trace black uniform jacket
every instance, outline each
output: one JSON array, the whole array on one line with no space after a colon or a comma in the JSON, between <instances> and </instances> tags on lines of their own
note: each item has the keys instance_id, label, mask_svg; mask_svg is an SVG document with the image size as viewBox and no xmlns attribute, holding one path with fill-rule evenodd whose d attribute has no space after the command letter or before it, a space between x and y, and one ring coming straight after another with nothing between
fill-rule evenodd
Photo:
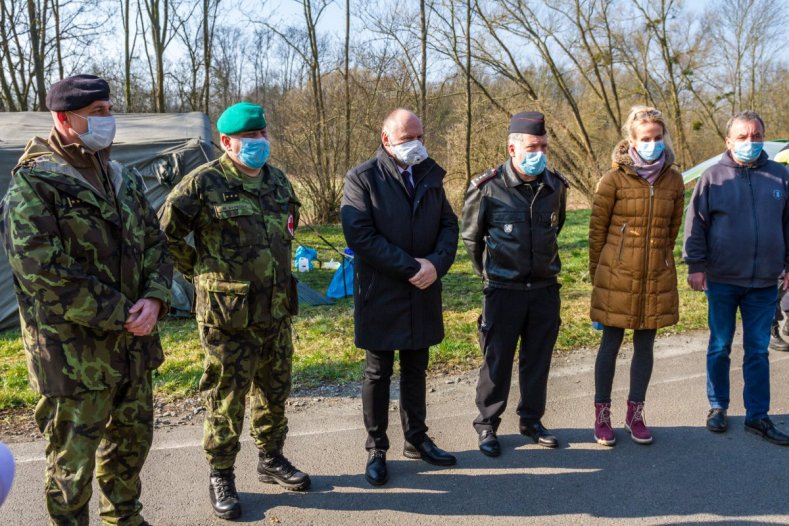
<instances>
[{"instance_id":1,"label":"black uniform jacket","mask_svg":"<svg viewBox=\"0 0 789 526\"><path fill-rule=\"evenodd\" d=\"M555 284L561 267L558 251L557 238L565 220L567 182L560 174L547 170L542 174L539 187L533 192L527 191L523 192L518 187L525 184L513 169L511 160L473 179L467 191L463 212L462 237L476 272L482 276L486 285L496 287L527 290Z\"/></svg>"},{"instance_id":2,"label":"black uniform jacket","mask_svg":"<svg viewBox=\"0 0 789 526\"><path fill-rule=\"evenodd\" d=\"M445 171L431 157L412 167L415 186L414 197L410 198L395 163L380 146L376 156L350 170L346 176L341 211L342 225L347 244L355 252L355 343L360 348L371 350L421 349L440 342L444 337L440 279L450 268L456 255L458 240L458 221L447 200L443 186ZM418 289L408 281L421 268L415 258L429 259L436 268L439 279L425 290Z\"/></svg>"}]
</instances>

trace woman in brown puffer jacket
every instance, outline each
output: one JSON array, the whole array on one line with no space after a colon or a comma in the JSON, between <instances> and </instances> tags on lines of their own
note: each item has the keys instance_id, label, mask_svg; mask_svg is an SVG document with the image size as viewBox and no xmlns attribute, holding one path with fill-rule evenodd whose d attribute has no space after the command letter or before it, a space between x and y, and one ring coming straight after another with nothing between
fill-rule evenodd
<instances>
[{"instance_id":1,"label":"woman in brown puffer jacket","mask_svg":"<svg viewBox=\"0 0 789 526\"><path fill-rule=\"evenodd\" d=\"M603 325L603 335L595 366L595 439L602 445L613 446L616 440L610 421L611 393L617 355L621 346L625 329L634 329L634 352L630 373L630 388L625 428L638 444L652 443L652 436L644 421L643 409L646 392L652 370L654 341L657 329L675 324L678 320L678 294L673 248L681 224L684 204L684 186L681 174L672 166L674 158L665 121L661 113L654 108L639 106L632 109L623 128L624 139L616 146L612 155L612 169L599 180L594 200L589 230L589 269L593 282L591 305L591 320Z\"/></svg>"}]
</instances>

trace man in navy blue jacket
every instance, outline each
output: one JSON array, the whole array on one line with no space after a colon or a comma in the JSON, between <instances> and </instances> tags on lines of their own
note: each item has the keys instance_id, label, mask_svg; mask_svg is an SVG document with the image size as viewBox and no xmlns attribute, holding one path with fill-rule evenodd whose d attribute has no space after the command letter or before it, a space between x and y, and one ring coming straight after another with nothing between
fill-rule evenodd
<instances>
[{"instance_id":1,"label":"man in navy blue jacket","mask_svg":"<svg viewBox=\"0 0 789 526\"><path fill-rule=\"evenodd\" d=\"M769 159L763 151L764 123L756 112L747 111L736 114L727 124L726 151L718 163L704 172L693 193L686 217L684 258L689 268L688 283L694 291L706 291L708 300L710 335L707 357L707 392L711 408L707 420L707 428L714 432L725 432L728 426L726 414L729 404L729 377L731 345L735 330L737 308L743 320L745 430L776 444L789 446L789 436L775 428L769 417L770 387L768 348L772 321L778 297L775 281L789 266L789 180L785 167ZM783 288L789 287L789 274L784 274Z\"/></svg>"}]
</instances>

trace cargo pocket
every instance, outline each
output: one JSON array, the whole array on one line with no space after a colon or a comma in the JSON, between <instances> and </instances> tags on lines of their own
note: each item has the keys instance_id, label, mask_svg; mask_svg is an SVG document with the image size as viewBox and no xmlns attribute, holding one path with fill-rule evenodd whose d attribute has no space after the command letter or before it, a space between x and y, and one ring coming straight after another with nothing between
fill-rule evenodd
<instances>
[{"instance_id":1,"label":"cargo pocket","mask_svg":"<svg viewBox=\"0 0 789 526\"><path fill-rule=\"evenodd\" d=\"M247 328L249 313L248 299L250 283L246 281L233 281L221 279L211 275L202 274L195 277L195 286L196 296L195 315L198 322L208 326L228 330L235 330Z\"/></svg>"}]
</instances>

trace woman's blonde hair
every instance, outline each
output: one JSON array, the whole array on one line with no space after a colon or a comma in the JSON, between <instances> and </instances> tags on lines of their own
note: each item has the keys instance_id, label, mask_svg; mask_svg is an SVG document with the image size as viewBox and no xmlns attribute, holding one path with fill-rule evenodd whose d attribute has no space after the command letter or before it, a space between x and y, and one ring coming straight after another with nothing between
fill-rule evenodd
<instances>
[{"instance_id":1,"label":"woman's blonde hair","mask_svg":"<svg viewBox=\"0 0 789 526\"><path fill-rule=\"evenodd\" d=\"M632 107L628 116L622 128L623 138L631 142L635 137L635 128L638 124L645 123L655 123L661 125L663 132L663 141L668 148L671 148L671 140L669 131L663 114L656 108L644 105L638 105Z\"/></svg>"}]
</instances>

